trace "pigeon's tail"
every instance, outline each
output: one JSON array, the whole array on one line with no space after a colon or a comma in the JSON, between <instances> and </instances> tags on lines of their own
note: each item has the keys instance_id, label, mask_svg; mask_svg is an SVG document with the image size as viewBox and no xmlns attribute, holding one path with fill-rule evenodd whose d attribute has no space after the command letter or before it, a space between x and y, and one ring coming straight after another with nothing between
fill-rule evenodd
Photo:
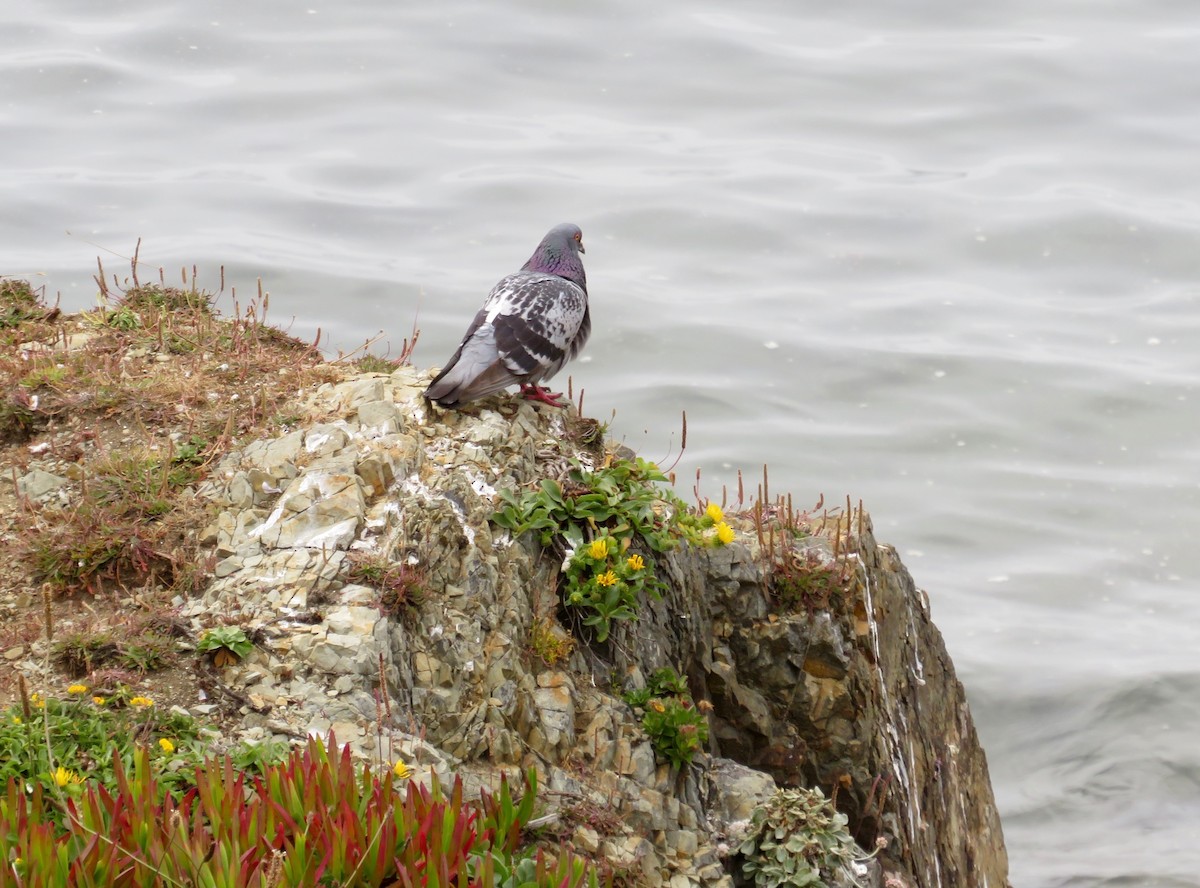
<instances>
[{"instance_id":1,"label":"pigeon's tail","mask_svg":"<svg viewBox=\"0 0 1200 888\"><path fill-rule=\"evenodd\" d=\"M497 359L493 342L490 335L468 337L468 338L426 390L423 396L443 407L451 407L495 393L520 380L502 361Z\"/></svg>"}]
</instances>

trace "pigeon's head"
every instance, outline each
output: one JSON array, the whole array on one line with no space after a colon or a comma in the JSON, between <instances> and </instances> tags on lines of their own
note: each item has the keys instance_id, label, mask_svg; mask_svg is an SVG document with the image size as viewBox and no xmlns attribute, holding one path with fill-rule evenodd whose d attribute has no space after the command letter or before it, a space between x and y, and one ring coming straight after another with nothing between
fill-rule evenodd
<instances>
[{"instance_id":1,"label":"pigeon's head","mask_svg":"<svg viewBox=\"0 0 1200 888\"><path fill-rule=\"evenodd\" d=\"M542 245L545 246L551 243L562 244L571 250L578 253L585 253L586 251L583 246L581 229L577 225L570 223L562 223L551 229L543 240Z\"/></svg>"},{"instance_id":2,"label":"pigeon's head","mask_svg":"<svg viewBox=\"0 0 1200 888\"><path fill-rule=\"evenodd\" d=\"M576 225L569 223L562 223L551 229L541 241L534 253L523 267L523 270L554 274L571 280L586 290L586 280L582 263L578 255L587 251L583 247L581 229Z\"/></svg>"}]
</instances>

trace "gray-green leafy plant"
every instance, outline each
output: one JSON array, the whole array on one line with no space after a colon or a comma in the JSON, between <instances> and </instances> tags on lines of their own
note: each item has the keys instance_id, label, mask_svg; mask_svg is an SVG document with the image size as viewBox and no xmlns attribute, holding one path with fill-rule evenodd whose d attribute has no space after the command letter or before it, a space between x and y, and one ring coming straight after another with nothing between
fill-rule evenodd
<instances>
[{"instance_id":1,"label":"gray-green leafy plant","mask_svg":"<svg viewBox=\"0 0 1200 888\"><path fill-rule=\"evenodd\" d=\"M779 888L783 886L829 888L828 880L839 879L838 884L857 884L850 866L857 855L857 848L848 830L846 816L838 812L820 790L815 789L782 789L754 811L751 818L751 830L738 850L744 856L743 873L753 879L757 888Z\"/></svg>"}]
</instances>

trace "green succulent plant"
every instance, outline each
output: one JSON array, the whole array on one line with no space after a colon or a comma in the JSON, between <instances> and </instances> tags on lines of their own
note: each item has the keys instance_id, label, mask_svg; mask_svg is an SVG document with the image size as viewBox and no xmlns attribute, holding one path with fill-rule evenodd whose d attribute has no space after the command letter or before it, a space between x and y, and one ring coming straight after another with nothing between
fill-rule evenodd
<instances>
[{"instance_id":1,"label":"green succulent plant","mask_svg":"<svg viewBox=\"0 0 1200 888\"><path fill-rule=\"evenodd\" d=\"M659 484L668 480L654 464L641 460L617 460L592 472L576 464L564 483L545 478L537 489L518 494L507 490L500 492L501 506L491 520L516 535L535 531L542 546L555 547L564 555L563 601L566 605L584 611L583 623L594 630L597 642L606 641L616 621L636 619L642 595L658 596L664 586L654 573L653 553L667 552L677 544L678 516L687 512L685 505Z\"/></svg>"},{"instance_id":2,"label":"green succulent plant","mask_svg":"<svg viewBox=\"0 0 1200 888\"><path fill-rule=\"evenodd\" d=\"M625 693L622 699L642 712L642 726L649 737L657 755L678 769L691 762L697 752L703 749L708 740L708 725L706 717L700 713L683 679L668 667L655 672L644 688Z\"/></svg>"},{"instance_id":3,"label":"green succulent plant","mask_svg":"<svg viewBox=\"0 0 1200 888\"><path fill-rule=\"evenodd\" d=\"M744 856L743 873L754 881L757 888L807 888L829 888L829 880L838 879L838 884L857 884L851 866L857 855L857 848L848 830L846 816L838 812L818 788L810 789L780 789L765 804L755 809L751 818L751 830L738 850Z\"/></svg>"}]
</instances>

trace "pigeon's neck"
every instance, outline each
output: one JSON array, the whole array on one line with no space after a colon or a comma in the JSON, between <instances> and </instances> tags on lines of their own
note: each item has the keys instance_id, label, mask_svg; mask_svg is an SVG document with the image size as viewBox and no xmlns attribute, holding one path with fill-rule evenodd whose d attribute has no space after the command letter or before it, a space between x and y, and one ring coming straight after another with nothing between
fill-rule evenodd
<instances>
[{"instance_id":1,"label":"pigeon's neck","mask_svg":"<svg viewBox=\"0 0 1200 888\"><path fill-rule=\"evenodd\" d=\"M553 274L571 281L579 286L586 292L586 275L582 264L577 256L569 252L564 254L560 253L541 252L530 258L521 269L525 271Z\"/></svg>"}]
</instances>

